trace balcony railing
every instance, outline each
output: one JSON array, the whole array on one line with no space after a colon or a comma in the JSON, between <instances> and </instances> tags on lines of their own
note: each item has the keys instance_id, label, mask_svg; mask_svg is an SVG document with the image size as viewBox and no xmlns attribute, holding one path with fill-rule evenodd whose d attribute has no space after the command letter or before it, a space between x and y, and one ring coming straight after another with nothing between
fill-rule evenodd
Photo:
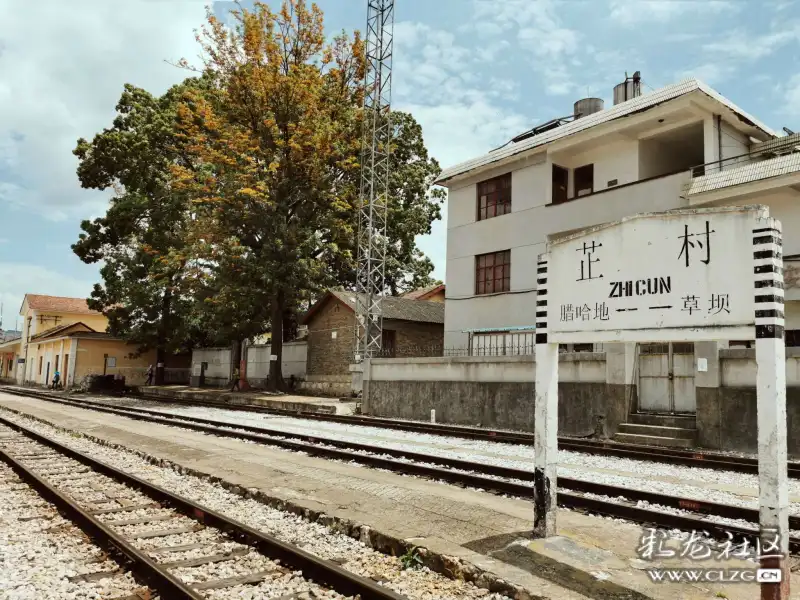
<instances>
[{"instance_id":1,"label":"balcony railing","mask_svg":"<svg viewBox=\"0 0 800 600\"><path fill-rule=\"evenodd\" d=\"M795 144L785 144L764 151L763 144L754 146L754 150L748 153L696 166L690 169L691 178L686 187L686 194L692 195L771 178L800 172L800 152Z\"/></svg>"}]
</instances>

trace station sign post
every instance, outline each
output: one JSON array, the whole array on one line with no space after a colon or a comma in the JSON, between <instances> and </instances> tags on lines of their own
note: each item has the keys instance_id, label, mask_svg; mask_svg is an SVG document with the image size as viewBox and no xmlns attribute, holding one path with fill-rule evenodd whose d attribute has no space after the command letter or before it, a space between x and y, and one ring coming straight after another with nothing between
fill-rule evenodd
<instances>
[{"instance_id":1,"label":"station sign post","mask_svg":"<svg viewBox=\"0 0 800 600\"><path fill-rule=\"evenodd\" d=\"M786 395L784 329L784 297L781 224L769 216L768 207L758 205L642 214L548 241L547 252L539 256L537 267L535 413L534 537L549 537L556 534L558 401L558 344L598 343L685 342L731 340L755 340L757 367L757 399L760 529L762 540L780 540L780 556L762 559L762 567L783 570L782 583L762 584L762 599L789 599Z\"/></svg>"}]
</instances>

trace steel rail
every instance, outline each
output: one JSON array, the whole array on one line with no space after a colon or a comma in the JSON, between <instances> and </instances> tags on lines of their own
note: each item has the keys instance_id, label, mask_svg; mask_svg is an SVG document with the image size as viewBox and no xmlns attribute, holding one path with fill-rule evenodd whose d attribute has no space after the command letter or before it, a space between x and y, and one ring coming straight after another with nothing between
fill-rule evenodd
<instances>
[{"instance_id":1,"label":"steel rail","mask_svg":"<svg viewBox=\"0 0 800 600\"><path fill-rule=\"evenodd\" d=\"M136 396L150 401L225 409L235 411L252 412L315 420L416 432L437 435L521 445L534 445L534 437L532 433L498 430L459 425L435 424L377 417L353 415L338 415L325 413L298 411L259 406L239 405L191 399L170 398L149 394L137 394ZM758 463L756 459L741 457L710 451L680 450L663 447L565 437L559 437L559 448L564 450L633 459L720 470L728 470L754 474L758 474ZM800 463L788 463L789 477L800 478Z\"/></svg>"},{"instance_id":2,"label":"steel rail","mask_svg":"<svg viewBox=\"0 0 800 600\"><path fill-rule=\"evenodd\" d=\"M355 462L400 473L422 476L503 494L525 497L532 495L532 487L523 483L494 479L493 476L528 481L533 481L533 474L525 470L482 464L412 452L378 447L245 425L225 423L194 417L175 416L144 409L119 408L95 402L77 402L45 394L20 392L20 395L27 395L62 404L170 426L182 427L208 434L246 440L331 459ZM559 491L558 504L562 506L664 527L712 532L715 537L724 538L728 531L742 539L755 535L755 530L714 523L703 519L640 508L629 504L614 503ZM632 502L642 501L671 508L757 523L759 519L759 510L695 499L672 496L567 478L559 477L558 481L561 486L576 492L614 497L622 497ZM426 464L407 463L382 458L382 454ZM791 516L790 522L791 529L800 529L800 517ZM800 550L800 538L789 541L794 551ZM312 443L296 442L269 436L302 439ZM430 466L436 464L465 471L453 471ZM372 453L365 456L357 451ZM356 452L339 449L347 448Z\"/></svg>"},{"instance_id":3,"label":"steel rail","mask_svg":"<svg viewBox=\"0 0 800 600\"><path fill-rule=\"evenodd\" d=\"M349 572L333 562L315 556L303 550L219 513L189 499L185 498L85 454L37 432L0 416L0 423L89 467L95 471L140 491L144 494L203 524L223 531L236 541L253 547L270 559L277 560L302 572L304 578L325 584L343 595L359 596L365 600L407 600L405 597L361 576ZM201 599L203 596L195 595L165 597ZM77 507L89 519L106 529L101 523ZM149 558L140 554L136 561L146 560L153 564ZM108 530L108 535L120 538ZM52 488L42 481L47 488Z\"/></svg>"},{"instance_id":4,"label":"steel rail","mask_svg":"<svg viewBox=\"0 0 800 600\"><path fill-rule=\"evenodd\" d=\"M311 444L320 445L358 452L367 452L373 455L385 455L422 463L439 465L483 475L533 482L533 473L526 470L480 463L457 459L327 438L251 425L231 423L198 417L171 414L142 408L120 407L95 402L87 403L73 400L46 398L58 402L63 402L76 407L106 410L115 414L131 417L141 414L156 417L160 423L165 418L169 424L181 426L186 422L207 425L211 429L199 429L206 433L229 436L231 429L234 438L239 437L238 430L253 433L258 436L247 440L273 445L281 445L271 439L264 439L260 436L297 439ZM663 506L734 519L758 522L758 510L695 499L690 499L604 484L600 484L572 478L558 477L561 486L574 491L614 497L623 496L632 501L642 501ZM342 455L337 453L329 456L333 458L358 461L367 463L368 459L359 454ZM283 445L286 449L314 453L317 448L293 445ZM791 526L795 529L800 529L800 517L791 517ZM379 468L385 468L384 463L380 463Z\"/></svg>"},{"instance_id":5,"label":"steel rail","mask_svg":"<svg viewBox=\"0 0 800 600\"><path fill-rule=\"evenodd\" d=\"M0 459L16 472L24 482L28 484L77 526L99 546L111 555L121 559L120 562L149 587L157 591L162 597L191 600L202 600L203 596L185 585L167 571L159 567L155 562L77 504L0 447ZM3 419L4 424L10 423Z\"/></svg>"}]
</instances>

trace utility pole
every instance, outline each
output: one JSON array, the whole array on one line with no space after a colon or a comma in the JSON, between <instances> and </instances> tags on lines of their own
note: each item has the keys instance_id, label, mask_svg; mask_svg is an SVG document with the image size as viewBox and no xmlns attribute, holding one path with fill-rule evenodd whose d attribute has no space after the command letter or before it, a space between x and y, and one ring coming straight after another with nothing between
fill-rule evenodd
<instances>
[{"instance_id":1,"label":"utility pole","mask_svg":"<svg viewBox=\"0 0 800 600\"><path fill-rule=\"evenodd\" d=\"M382 301L384 290L385 268L387 246L386 233L392 128L390 107L391 93L394 8L394 0L367 0L367 29L365 39L366 68L365 73L364 124L362 143L356 293L355 359L357 363L378 353L382 346Z\"/></svg>"}]
</instances>

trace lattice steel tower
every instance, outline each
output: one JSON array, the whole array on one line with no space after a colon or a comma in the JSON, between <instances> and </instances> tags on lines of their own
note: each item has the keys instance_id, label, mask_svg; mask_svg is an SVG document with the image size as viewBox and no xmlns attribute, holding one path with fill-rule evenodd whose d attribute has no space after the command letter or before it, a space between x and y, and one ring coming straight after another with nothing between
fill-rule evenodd
<instances>
[{"instance_id":1,"label":"lattice steel tower","mask_svg":"<svg viewBox=\"0 0 800 600\"><path fill-rule=\"evenodd\" d=\"M361 178L358 237L358 258L356 288L356 361L360 362L365 357L372 357L382 349L382 312L387 244L386 234L390 162L390 143L392 132L390 105L391 94L394 8L394 0L368 0L367 29L365 39L366 66L365 75L364 123L361 160Z\"/></svg>"}]
</instances>

